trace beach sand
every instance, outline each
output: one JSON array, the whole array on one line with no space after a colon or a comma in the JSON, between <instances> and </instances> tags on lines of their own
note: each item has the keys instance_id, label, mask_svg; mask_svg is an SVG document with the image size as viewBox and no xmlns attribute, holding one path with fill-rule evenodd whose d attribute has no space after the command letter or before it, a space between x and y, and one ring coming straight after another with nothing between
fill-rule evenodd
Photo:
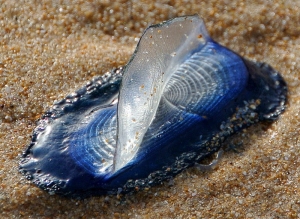
<instances>
[{"instance_id":1,"label":"beach sand","mask_svg":"<svg viewBox=\"0 0 300 219\"><path fill-rule=\"evenodd\" d=\"M112 3L107 0L100 1L86 0L71 1L47 0L39 1L1 0L0 5L0 218L300 218L300 81L300 1L284 0L268 0L239 1L235 0L171 1L127 1L117 0ZM141 34L147 26L181 15L196 14L202 16L212 37L217 41L249 59L266 62L282 73L288 85L289 99L285 113L274 123L260 123L229 139L224 144L243 142L243 146L238 153L232 151L226 152L215 170L207 172L201 172L191 168L178 175L171 184L167 182L163 185L154 187L149 190L121 197L114 196L94 197L82 200L69 199L44 192L25 179L18 171L20 156L30 142L31 135L36 121L51 104L84 85L96 75L100 75L113 68L125 65L133 52Z\"/></svg>"}]
</instances>

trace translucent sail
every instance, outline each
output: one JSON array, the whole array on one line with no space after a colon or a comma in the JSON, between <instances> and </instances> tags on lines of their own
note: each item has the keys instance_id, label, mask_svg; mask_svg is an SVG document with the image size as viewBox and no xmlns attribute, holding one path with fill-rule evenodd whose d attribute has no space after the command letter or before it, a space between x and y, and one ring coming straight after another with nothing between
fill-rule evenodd
<instances>
[{"instance_id":1,"label":"translucent sail","mask_svg":"<svg viewBox=\"0 0 300 219\"><path fill-rule=\"evenodd\" d=\"M200 49L210 39L205 28L203 20L196 15L185 17L179 17L158 25L154 25L147 28L142 37L133 56L127 65L125 70L119 97L118 114L117 145L114 160L114 171L119 170L133 158L137 152L147 130L154 118L160 102L165 86L173 74L182 63L196 50Z\"/></svg>"}]
</instances>

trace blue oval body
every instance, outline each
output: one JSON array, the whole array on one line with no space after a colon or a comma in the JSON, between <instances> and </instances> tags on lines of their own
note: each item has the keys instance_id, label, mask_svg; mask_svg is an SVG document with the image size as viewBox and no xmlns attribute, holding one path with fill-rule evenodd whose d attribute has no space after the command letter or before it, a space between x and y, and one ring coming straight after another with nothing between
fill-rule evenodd
<instances>
[{"instance_id":1,"label":"blue oval body","mask_svg":"<svg viewBox=\"0 0 300 219\"><path fill-rule=\"evenodd\" d=\"M266 64L248 61L212 40L208 35L202 20L196 15L176 18L160 24L151 26L145 31L132 58L124 68L115 69L101 77L96 78L81 89L55 104L43 115L34 131L31 143L23 156L19 169L38 186L49 192L73 197L127 192L152 186L170 178L220 149L223 141L232 134L261 120L275 120L285 107L287 87L279 73Z\"/></svg>"}]
</instances>

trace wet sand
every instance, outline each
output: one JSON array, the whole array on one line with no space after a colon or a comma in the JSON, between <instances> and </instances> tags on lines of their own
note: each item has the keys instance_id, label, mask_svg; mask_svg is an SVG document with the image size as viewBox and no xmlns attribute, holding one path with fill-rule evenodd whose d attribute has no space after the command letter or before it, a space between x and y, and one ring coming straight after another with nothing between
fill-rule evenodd
<instances>
[{"instance_id":1,"label":"wet sand","mask_svg":"<svg viewBox=\"0 0 300 219\"><path fill-rule=\"evenodd\" d=\"M221 4L218 0L192 1L165 1L161 3L153 1L97 1L73 1L67 5L62 1L18 1L0 1L0 170L0 218L175 218L300 218L300 114L300 1L285 0L225 1ZM219 165L215 170L203 173L191 168L174 178L174 185L168 187L168 183L135 194L122 197L111 196L103 197L94 197L83 200L76 200L48 194L27 181L18 171L18 164L21 154L30 142L30 137L36 121L53 102L60 99L82 86L96 75L100 75L115 67L122 66L128 61L142 32L148 25L160 22L181 15L187 15L197 13L202 16L212 37L217 41L249 59L267 62L280 71L288 84L289 92L289 102L285 113L274 124L260 123L229 139L225 144L242 142L243 146L238 154L232 151L225 153Z\"/></svg>"}]
</instances>

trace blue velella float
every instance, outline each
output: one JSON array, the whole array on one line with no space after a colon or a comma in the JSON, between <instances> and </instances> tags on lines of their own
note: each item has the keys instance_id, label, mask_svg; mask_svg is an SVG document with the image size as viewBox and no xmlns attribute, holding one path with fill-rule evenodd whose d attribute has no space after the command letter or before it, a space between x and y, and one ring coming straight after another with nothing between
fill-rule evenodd
<instances>
[{"instance_id":1,"label":"blue velella float","mask_svg":"<svg viewBox=\"0 0 300 219\"><path fill-rule=\"evenodd\" d=\"M19 169L39 187L51 193L56 193L68 196L79 196L109 194L132 191L137 188L142 189L169 179L181 171L220 149L222 142L231 134L261 120L275 120L285 107L287 88L285 82L278 72L265 63L253 62L245 59L211 39L206 30L203 20L198 15L178 17L162 23L148 27L143 34L131 59L125 67L112 70L104 75L93 80L85 86L54 105L41 117L34 131L31 143L23 156Z\"/></svg>"}]
</instances>

